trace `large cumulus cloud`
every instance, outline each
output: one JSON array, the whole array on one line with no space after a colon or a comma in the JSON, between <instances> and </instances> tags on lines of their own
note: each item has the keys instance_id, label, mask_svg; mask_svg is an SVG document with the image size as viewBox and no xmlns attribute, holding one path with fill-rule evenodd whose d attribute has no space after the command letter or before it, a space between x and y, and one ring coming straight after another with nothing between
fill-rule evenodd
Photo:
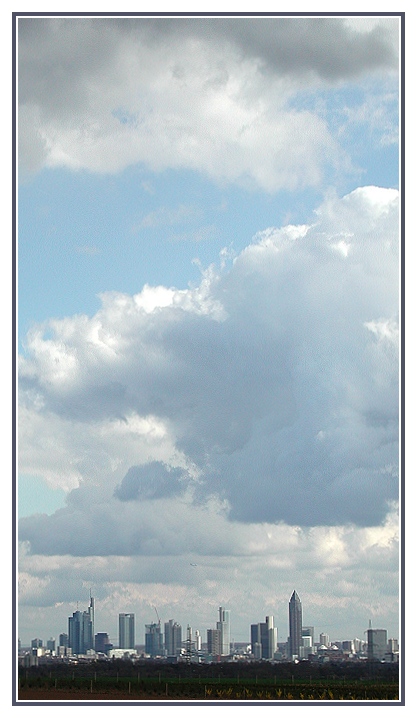
<instances>
[{"instance_id":1,"label":"large cumulus cloud","mask_svg":"<svg viewBox=\"0 0 417 718\"><path fill-rule=\"evenodd\" d=\"M220 182L236 181L272 191L318 185L328 167L336 170L349 165L321 110L301 105L296 109L297 93L367 76L374 71L387 75L396 71L398 50L397 21L386 18L369 25L369 18L355 24L336 18L251 18L194 19L19 18L19 157L22 175L48 165L102 172L114 172L139 162L155 170L177 167L201 171Z\"/></svg>"},{"instance_id":2,"label":"large cumulus cloud","mask_svg":"<svg viewBox=\"0 0 417 718\"><path fill-rule=\"evenodd\" d=\"M365 186L342 198L328 197L308 225L271 228L260 233L228 267L207 269L199 286L184 289L146 287L134 297L115 293L103 294L101 310L95 315L69 317L32 328L20 368L20 454L22 471L43 476L52 486L73 487L66 507L52 517L26 518L21 523L21 537L46 552L51 530L58 536L59 552L136 553L182 551L178 528L190 510L196 523L203 522L207 505L212 501L229 521L264 522L310 526L354 523L365 526L381 523L398 490L398 192ZM67 527L83 525L89 539L81 541ZM193 531L192 551L205 551L200 533ZM176 518L169 510L173 500L181 507ZM225 550L219 533L216 552ZM101 525L111 526L111 532L99 532Z\"/></svg>"}]
</instances>

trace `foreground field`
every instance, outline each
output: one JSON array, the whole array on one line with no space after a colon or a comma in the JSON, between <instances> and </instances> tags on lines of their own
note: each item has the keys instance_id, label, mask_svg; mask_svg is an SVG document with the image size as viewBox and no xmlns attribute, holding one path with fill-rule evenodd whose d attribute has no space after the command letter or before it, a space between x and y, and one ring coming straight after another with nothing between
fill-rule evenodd
<instances>
[{"instance_id":1,"label":"foreground field","mask_svg":"<svg viewBox=\"0 0 417 718\"><path fill-rule=\"evenodd\" d=\"M155 701L163 700L184 701L284 701L398 701L398 684L381 683L344 683L337 685L292 683L274 684L262 683L262 685L248 683L244 685L230 682L204 683L193 681L185 681L181 683L148 681L136 683L129 681L77 681L72 685L66 681L59 684L57 680L53 683L44 681L35 685L24 684L19 687L18 697L20 701Z\"/></svg>"},{"instance_id":2,"label":"foreground field","mask_svg":"<svg viewBox=\"0 0 417 718\"><path fill-rule=\"evenodd\" d=\"M399 700L398 666L388 665L375 665L351 666L329 665L325 666L284 664L254 663L246 666L229 664L196 665L149 663L140 664L127 661L115 661L107 663L99 662L74 665L45 665L19 671L19 683L18 700L28 702L56 702L93 701L97 702L150 701L255 702L320 701L373 701L394 702Z\"/></svg>"}]
</instances>

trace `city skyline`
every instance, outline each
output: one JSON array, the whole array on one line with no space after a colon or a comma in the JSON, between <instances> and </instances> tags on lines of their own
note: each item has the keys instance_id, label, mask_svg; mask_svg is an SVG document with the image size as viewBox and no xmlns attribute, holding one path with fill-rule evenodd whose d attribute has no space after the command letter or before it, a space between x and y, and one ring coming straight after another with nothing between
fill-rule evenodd
<instances>
[{"instance_id":1,"label":"city skyline","mask_svg":"<svg viewBox=\"0 0 417 718\"><path fill-rule=\"evenodd\" d=\"M19 580L18 635L29 642L33 633L58 634L90 586L97 601L94 613L96 630L118 636L118 614L135 613L136 627L153 624L156 614L206 632L221 605L232 611L232 640L246 641L249 626L274 615L279 637L287 638L288 601L295 587L302 598L305 622L319 633L351 637L371 622L399 638L399 343L401 338L400 265L399 83L403 16L369 13L348 16L191 17L42 16L17 18L19 123L18 250L19 474L18 478Z\"/></svg>"},{"instance_id":2,"label":"city skyline","mask_svg":"<svg viewBox=\"0 0 417 718\"><path fill-rule=\"evenodd\" d=\"M192 626L188 623L182 624L173 618L162 620L157 612L157 620L149 621L138 628L138 634L136 638L136 628L135 613L120 613L118 619L118 635L113 636L103 628L95 634L94 621L95 599L90 595L90 602L87 611L80 611L77 604L77 610L68 619L68 633L59 632L59 640L51 635L48 641L38 636L25 643L19 636L19 641L22 646L34 646L40 640L43 646L53 640L60 645L92 647L95 642L95 637L99 636L99 642L103 643L103 636L109 640L113 648L122 649L132 649L141 645L148 648L157 656L157 649L166 647L168 656L175 655L175 647L186 646L189 631L194 642L197 634L205 645L215 645L220 655L228 655L227 646L238 644L259 642L259 648L253 651L257 658L272 658L272 646L287 643L289 655L298 656L300 652L296 647L302 650L304 646L315 645L314 635L319 636L318 644L330 645L337 642L359 640L364 642L364 635L375 634L375 643L381 643L380 635L386 634L386 638L398 644L398 636L391 635L387 629L373 627L370 619L367 629L349 637L335 637L321 631L313 626L303 625L302 603L295 589L288 602L288 611L287 638L284 634L279 634L274 615L265 616L265 622L251 623L248 627L248 640L238 640L234 638L231 626L231 611L222 607L218 607L218 620L200 631L200 626ZM70 626L76 622L87 622L91 623L86 641L80 640L79 632L75 638ZM305 637L312 639L309 643L302 643Z\"/></svg>"}]
</instances>

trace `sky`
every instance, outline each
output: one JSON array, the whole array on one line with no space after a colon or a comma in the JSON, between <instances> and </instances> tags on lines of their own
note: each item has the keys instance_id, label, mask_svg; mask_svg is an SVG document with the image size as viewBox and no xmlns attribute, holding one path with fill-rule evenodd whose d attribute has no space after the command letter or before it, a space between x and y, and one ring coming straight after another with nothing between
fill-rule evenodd
<instances>
[{"instance_id":1,"label":"sky","mask_svg":"<svg viewBox=\"0 0 417 718\"><path fill-rule=\"evenodd\" d=\"M135 612L137 644L144 643L145 623L173 619L202 633L216 625L219 605L231 610L232 640L249 643L250 625L274 614L280 642L288 637L288 601L295 588L303 604L303 623L338 640L364 636L369 623L398 638L399 488L399 19L395 17L20 17L18 21L19 169L18 209L19 477L19 636L23 644L67 631L68 615L87 608L90 588L96 599L95 631L106 631L116 645L118 612Z\"/></svg>"}]
</instances>

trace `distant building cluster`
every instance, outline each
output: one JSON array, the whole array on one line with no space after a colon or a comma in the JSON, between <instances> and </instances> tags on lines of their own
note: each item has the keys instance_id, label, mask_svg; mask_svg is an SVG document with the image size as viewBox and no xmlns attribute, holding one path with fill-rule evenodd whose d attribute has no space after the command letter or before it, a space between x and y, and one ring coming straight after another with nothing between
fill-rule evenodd
<instances>
[{"instance_id":1,"label":"distant building cluster","mask_svg":"<svg viewBox=\"0 0 417 718\"><path fill-rule=\"evenodd\" d=\"M173 661L206 662L233 660L299 661L370 660L390 662L398 661L399 650L398 639L388 638L386 629L373 629L370 621L365 640L355 639L331 642L328 633L321 633L316 643L313 626L303 626L301 600L295 590L289 601L289 634L286 642L278 642L278 633L273 616L266 616L265 621L250 625L250 643L233 644L231 640L231 611L220 606L215 628L208 628L205 643L197 629L194 633L188 624L184 637L181 625L172 619L164 623L163 628L157 611L157 620L145 625L144 645L137 645L135 634L135 613L119 613L118 646L113 646L107 632L94 633L94 599L91 595L87 610L82 612L77 609L68 620L68 633L60 634L58 644L53 637L44 644L42 639L36 638L31 641L31 646L24 648L19 644L19 661L25 665L35 665L45 660L61 660L66 661L123 658L144 658Z\"/></svg>"}]
</instances>

